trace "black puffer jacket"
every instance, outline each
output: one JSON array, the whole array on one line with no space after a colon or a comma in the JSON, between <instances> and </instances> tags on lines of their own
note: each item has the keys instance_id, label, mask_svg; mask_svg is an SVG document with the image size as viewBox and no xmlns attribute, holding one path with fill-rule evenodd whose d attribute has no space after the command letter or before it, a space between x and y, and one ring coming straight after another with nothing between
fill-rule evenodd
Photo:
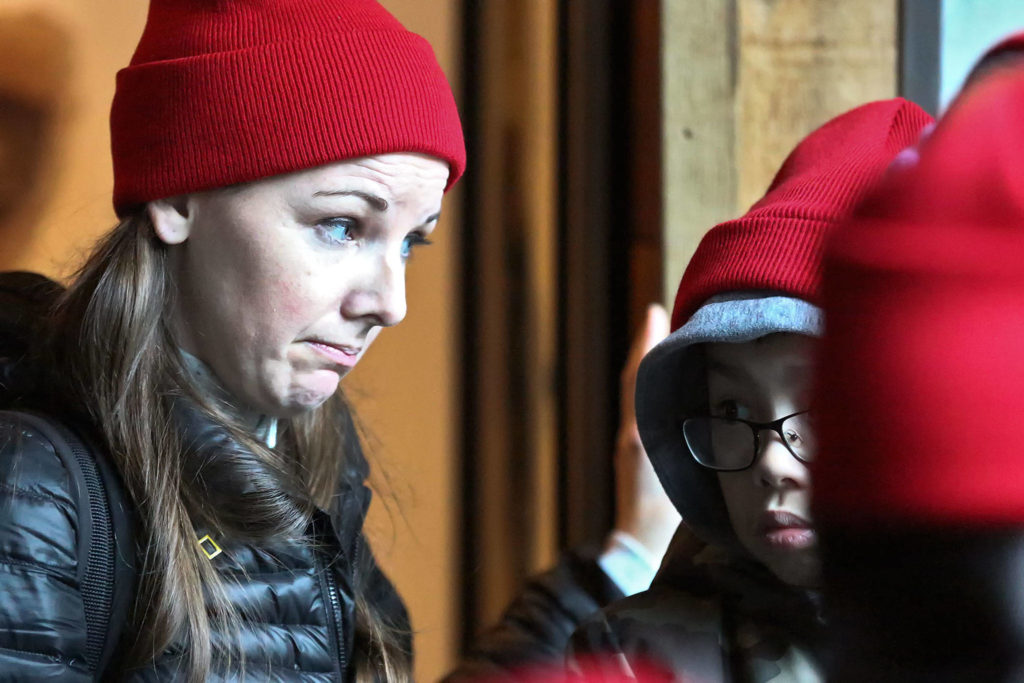
<instances>
[{"instance_id":1,"label":"black puffer jacket","mask_svg":"<svg viewBox=\"0 0 1024 683\"><path fill-rule=\"evenodd\" d=\"M246 658L246 679L262 681L350 681L354 631L353 587L361 577L354 576L354 567L368 567L369 574L363 584L367 597L396 628L409 632L408 619L401 600L374 562L361 528L371 497L363 482L367 473L365 461L359 458L351 465L331 511L317 511L307 530L308 543L260 547L223 541L223 553L211 560L229 582L231 601L246 610L241 642ZM84 504L71 476L45 436L10 417L0 421L0 681L92 681L101 678L86 666L86 608L82 597L78 545L78 506ZM10 353L0 360L0 407L10 407L39 392L25 368ZM190 413L180 421L188 442L215 458L217 450L241 448L218 427ZM173 647L151 665L126 674L130 681L165 681L178 679L179 652ZM0 333L14 334L26 315L12 315L10 291L4 292L0 281ZM238 680L238 673L227 672L225 679ZM108 673L103 680L117 677Z\"/></svg>"}]
</instances>

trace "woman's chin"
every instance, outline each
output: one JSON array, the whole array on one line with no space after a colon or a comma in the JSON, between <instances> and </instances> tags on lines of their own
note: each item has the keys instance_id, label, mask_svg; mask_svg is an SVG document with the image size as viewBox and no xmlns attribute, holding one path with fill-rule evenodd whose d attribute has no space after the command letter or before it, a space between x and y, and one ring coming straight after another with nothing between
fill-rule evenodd
<instances>
[{"instance_id":1,"label":"woman's chin","mask_svg":"<svg viewBox=\"0 0 1024 683\"><path fill-rule=\"evenodd\" d=\"M320 370L303 373L296 378L289 391L283 406L284 410L290 415L300 414L319 407L337 391L340 381L340 377L338 373L332 370Z\"/></svg>"},{"instance_id":2,"label":"woman's chin","mask_svg":"<svg viewBox=\"0 0 1024 683\"><path fill-rule=\"evenodd\" d=\"M328 370L316 370L293 375L289 382L271 381L264 384L264 391L260 394L261 401L251 404L255 412L279 418L293 418L318 408L337 391L340 380L338 373Z\"/></svg>"}]
</instances>

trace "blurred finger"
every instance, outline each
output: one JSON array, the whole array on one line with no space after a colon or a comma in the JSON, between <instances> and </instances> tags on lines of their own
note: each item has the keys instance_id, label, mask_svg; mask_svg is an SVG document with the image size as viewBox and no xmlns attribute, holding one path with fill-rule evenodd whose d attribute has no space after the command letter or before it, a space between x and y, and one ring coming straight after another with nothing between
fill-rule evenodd
<instances>
[{"instance_id":1,"label":"blurred finger","mask_svg":"<svg viewBox=\"0 0 1024 683\"><path fill-rule=\"evenodd\" d=\"M638 332L634 339L624 367L621 374L621 411L624 427L627 422L634 423L633 409L636 376L641 361L648 352L668 335L670 328L669 316L665 308L659 304L655 303L648 306L642 328Z\"/></svg>"}]
</instances>

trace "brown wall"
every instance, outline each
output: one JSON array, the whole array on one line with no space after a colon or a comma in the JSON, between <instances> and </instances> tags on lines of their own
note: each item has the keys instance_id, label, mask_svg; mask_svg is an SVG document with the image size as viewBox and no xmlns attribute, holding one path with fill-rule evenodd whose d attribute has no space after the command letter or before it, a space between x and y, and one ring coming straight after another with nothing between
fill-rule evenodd
<instances>
[{"instance_id":1,"label":"brown wall","mask_svg":"<svg viewBox=\"0 0 1024 683\"><path fill-rule=\"evenodd\" d=\"M416 681L435 681L454 661L457 632L457 456L458 435L457 386L459 375L458 297L459 187L446 198L443 219L431 239L435 244L417 255L410 267L408 278L409 317L397 328L383 332L363 365L353 373L349 387L361 416L379 443L371 443L371 452L392 477L396 502L389 515L379 501L371 512L371 527L379 558L408 603L416 632ZM383 0L383 4L411 29L429 39L454 86L458 74L459 18L457 0Z\"/></svg>"},{"instance_id":2,"label":"brown wall","mask_svg":"<svg viewBox=\"0 0 1024 683\"><path fill-rule=\"evenodd\" d=\"M411 266L408 281L409 315L403 326L385 332L346 385L371 435L371 457L390 474L394 502L390 516L378 502L370 513L378 556L409 604L417 636L417 680L435 680L452 662L455 647L456 473L457 288L458 190L448 198L433 247L418 254ZM52 102L55 112L51 141L37 153L44 156L37 185L15 213L0 219L0 269L26 268L61 277L68 274L96 237L114 224L110 198L112 184L107 119L116 70L128 62L145 20L146 3L142 0L4 0L0 9L0 90L22 92L27 98ZM456 74L459 27L458 0L384 0L384 4L410 28L422 34L435 46L441 64L449 75ZM37 88L39 61L45 56L28 41L4 40L4 36L27 36L25 25L47 26L46 32L68 51L49 88Z\"/></svg>"},{"instance_id":3,"label":"brown wall","mask_svg":"<svg viewBox=\"0 0 1024 683\"><path fill-rule=\"evenodd\" d=\"M470 20L476 43L476 78L474 134L476 190L466 222L474 232L465 239L471 265L465 274L472 299L466 318L473 345L466 390L469 436L466 468L467 506L472 517L466 519L467 569L467 625L471 632L496 620L525 575L553 563L557 542L557 331L558 263L556 129L558 102L555 95L557 4L554 0L506 0L479 4Z\"/></svg>"},{"instance_id":4,"label":"brown wall","mask_svg":"<svg viewBox=\"0 0 1024 683\"><path fill-rule=\"evenodd\" d=\"M25 268L60 276L69 272L81 251L88 248L94 239L114 223L110 201L112 182L107 121L116 70L128 62L145 19L146 4L137 0L85 0L77 3L64 0L6 0L0 8L0 26L48 24L63 36L68 58L66 71L54 81L54 89L45 97L55 109L51 141L36 152L44 156L39 182L20 209L0 222L0 269ZM4 41L0 47L5 53L0 62L0 87L17 87L18 74L34 74L37 58L30 45Z\"/></svg>"}]
</instances>

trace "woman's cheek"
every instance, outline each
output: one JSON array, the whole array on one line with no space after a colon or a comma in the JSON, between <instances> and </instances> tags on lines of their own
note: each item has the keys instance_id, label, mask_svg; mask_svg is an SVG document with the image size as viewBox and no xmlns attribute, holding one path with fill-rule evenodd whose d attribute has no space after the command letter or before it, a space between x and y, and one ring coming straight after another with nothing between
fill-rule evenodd
<instances>
[{"instance_id":1,"label":"woman's cheek","mask_svg":"<svg viewBox=\"0 0 1024 683\"><path fill-rule=\"evenodd\" d=\"M293 288L288 288L279 299L274 307L274 317L270 323L276 327L287 337L289 342L293 341L315 321L309 312L312 308L310 304L311 298L295 292Z\"/></svg>"}]
</instances>

